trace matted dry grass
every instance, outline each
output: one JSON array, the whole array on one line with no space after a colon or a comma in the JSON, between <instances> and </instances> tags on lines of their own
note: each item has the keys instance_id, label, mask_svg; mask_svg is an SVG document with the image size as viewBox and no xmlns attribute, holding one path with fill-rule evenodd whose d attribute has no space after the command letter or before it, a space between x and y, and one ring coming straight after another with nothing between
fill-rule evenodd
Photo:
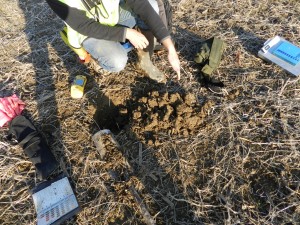
<instances>
[{"instance_id":1,"label":"matted dry grass","mask_svg":"<svg viewBox=\"0 0 300 225\"><path fill-rule=\"evenodd\" d=\"M62 167L72 180L82 211L66 224L144 224L145 220L131 190L133 186L157 224L299 224L300 218L300 118L300 89L299 78L288 75L278 67L264 62L257 57L258 50L268 38L278 35L300 45L300 2L291 0L239 0L235 1L213 0L172 0L173 12L173 35L182 64L182 79L179 83L170 79L166 86L156 85L145 79L141 79L132 62L119 74L111 74L78 64L73 54L61 41L58 32L63 25L43 1L0 0L0 31L1 35L0 90L1 97L16 93L26 102L26 114L40 131L59 160ZM173 135L163 130L155 134L160 144L157 146L145 141L139 131L131 129L135 121L125 110L134 103L131 99L145 96L152 91L195 94L201 106L208 101L215 102L209 109L202 125L192 135ZM33 166L20 148L9 144L5 138L7 128L0 129L0 224L34 224L36 215L29 191L38 182ZM214 76L224 82L223 94L210 93L197 81L197 67L193 59L200 41L213 36L221 37L227 44L222 62ZM107 159L101 159L92 142L91 136L103 125L97 123L97 111L104 112L100 106L103 102L116 106L120 113L124 112L121 131L115 135L122 148L119 154ZM80 100L71 99L69 93L70 81L78 74L86 74L89 80L85 97ZM171 71L164 52L154 56L155 63L172 78L175 74ZM117 170L124 177L112 179L112 170ZM108 110L106 114L114 113Z\"/></svg>"}]
</instances>

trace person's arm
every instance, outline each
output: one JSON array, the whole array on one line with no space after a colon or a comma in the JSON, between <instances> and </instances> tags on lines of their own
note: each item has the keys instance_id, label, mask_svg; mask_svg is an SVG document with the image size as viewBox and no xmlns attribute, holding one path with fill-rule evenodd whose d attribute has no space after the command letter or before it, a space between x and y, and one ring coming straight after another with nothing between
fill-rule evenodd
<instances>
[{"instance_id":1,"label":"person's arm","mask_svg":"<svg viewBox=\"0 0 300 225\"><path fill-rule=\"evenodd\" d=\"M70 7L67 5L57 0L46 0L46 1L54 12L67 24L73 29L82 34L86 36L95 38L100 39L116 41L124 42L126 37L126 28L122 27L114 26L115 27L103 25L93 19L88 18L85 11Z\"/></svg>"},{"instance_id":2,"label":"person's arm","mask_svg":"<svg viewBox=\"0 0 300 225\"><path fill-rule=\"evenodd\" d=\"M177 77L179 81L181 77L180 76L180 63L177 52L176 51L175 47L171 39L172 38L167 38L163 40L162 43L164 46L168 51L168 59L172 67L177 74Z\"/></svg>"},{"instance_id":3,"label":"person's arm","mask_svg":"<svg viewBox=\"0 0 300 225\"><path fill-rule=\"evenodd\" d=\"M127 3L133 10L136 14L140 16L143 21L149 26L153 34L157 39L157 40L161 42L168 51L168 59L172 67L177 74L179 81L180 77L180 62L174 45L172 41L168 30L159 16L155 11L148 1L149 0L128 0ZM136 31L128 28L126 34L126 38L130 40L134 46L139 48L143 48L147 47L148 43L144 36L140 34Z\"/></svg>"},{"instance_id":4,"label":"person's arm","mask_svg":"<svg viewBox=\"0 0 300 225\"><path fill-rule=\"evenodd\" d=\"M148 1L149 0L127 0L126 2L129 7L148 25L153 34L157 39L160 42L164 40L166 38L170 36L170 34L168 30L165 26L159 15L156 12Z\"/></svg>"}]
</instances>

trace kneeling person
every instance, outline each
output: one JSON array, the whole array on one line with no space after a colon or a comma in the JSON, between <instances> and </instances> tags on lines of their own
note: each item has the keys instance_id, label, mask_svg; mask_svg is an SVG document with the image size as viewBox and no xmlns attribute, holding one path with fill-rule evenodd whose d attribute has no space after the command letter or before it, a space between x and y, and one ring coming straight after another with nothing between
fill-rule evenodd
<instances>
[{"instance_id":1,"label":"kneeling person","mask_svg":"<svg viewBox=\"0 0 300 225\"><path fill-rule=\"evenodd\" d=\"M125 68L128 58L128 49L124 48L121 43L128 41L137 49L139 60L139 65L146 73L151 78L159 82L164 82L166 77L153 65L150 59L154 46L154 36L168 51L168 58L169 62L178 75L178 80L180 77L180 64L179 59L166 24L166 18L160 18L165 16L162 0L46 0L55 13L64 21L67 26L66 32L69 44L73 49L82 50L84 54L81 56L83 60L87 51L95 59L99 62L99 64L103 69L114 72L118 72Z\"/></svg>"}]
</instances>

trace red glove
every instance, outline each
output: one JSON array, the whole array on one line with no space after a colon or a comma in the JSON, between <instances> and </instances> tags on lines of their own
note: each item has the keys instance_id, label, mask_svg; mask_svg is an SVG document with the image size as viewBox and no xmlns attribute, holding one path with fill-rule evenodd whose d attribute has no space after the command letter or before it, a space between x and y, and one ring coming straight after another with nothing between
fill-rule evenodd
<instances>
[{"instance_id":1,"label":"red glove","mask_svg":"<svg viewBox=\"0 0 300 225\"><path fill-rule=\"evenodd\" d=\"M9 97L0 98L0 126L2 127L8 122L15 118L16 116L20 115L24 108L25 108L25 104L26 103L22 102L15 94Z\"/></svg>"}]
</instances>

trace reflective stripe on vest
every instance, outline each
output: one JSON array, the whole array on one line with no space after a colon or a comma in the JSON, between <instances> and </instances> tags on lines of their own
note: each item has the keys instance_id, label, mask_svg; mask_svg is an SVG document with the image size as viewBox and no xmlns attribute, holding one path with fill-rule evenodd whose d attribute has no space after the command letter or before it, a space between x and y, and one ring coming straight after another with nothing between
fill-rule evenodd
<instances>
[{"instance_id":1,"label":"reflective stripe on vest","mask_svg":"<svg viewBox=\"0 0 300 225\"><path fill-rule=\"evenodd\" d=\"M61 2L69 6L70 7L77 8L77 9L85 11L88 18L93 18L100 23L105 25L112 26L116 25L118 23L119 17L119 4L120 0L103 0L99 2L103 4L97 4L99 5L95 6L89 10L88 9L82 1L85 1L83 0L58 0ZM69 43L69 44L75 48L80 48L82 43L87 37L87 36L81 34L76 31L66 24L68 28L67 31L67 35Z\"/></svg>"}]
</instances>

